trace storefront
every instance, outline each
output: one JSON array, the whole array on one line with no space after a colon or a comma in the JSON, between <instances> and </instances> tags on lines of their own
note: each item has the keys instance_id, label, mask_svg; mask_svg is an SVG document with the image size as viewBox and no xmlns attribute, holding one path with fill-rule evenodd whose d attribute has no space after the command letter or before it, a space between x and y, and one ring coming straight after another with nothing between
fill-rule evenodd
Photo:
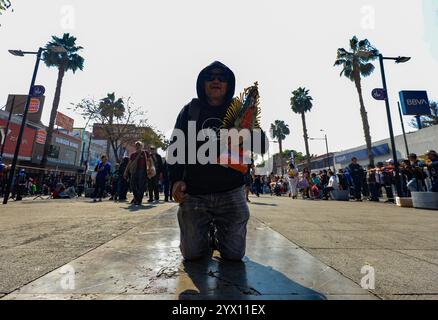
<instances>
[{"instance_id":1,"label":"storefront","mask_svg":"<svg viewBox=\"0 0 438 320\"><path fill-rule=\"evenodd\" d=\"M49 148L47 166L48 169L56 169L62 171L67 171L70 173L77 173L81 169L78 165L80 160L81 140L77 138L60 132L54 131L51 144ZM36 139L34 149L32 156L32 162L37 165L41 162L44 147L45 139Z\"/></svg>"},{"instance_id":2,"label":"storefront","mask_svg":"<svg viewBox=\"0 0 438 320\"><path fill-rule=\"evenodd\" d=\"M6 162L11 162L14 155L19 134L21 126L21 118L14 116L11 120L8 125L8 119L6 114L3 111L0 115L0 151L3 147L3 160ZM24 129L23 135L19 151L19 155L18 158L19 162L25 162L30 163L32 158L34 142L36 135L37 130L33 128L28 125ZM8 133L6 130L8 126Z\"/></svg>"}]
</instances>

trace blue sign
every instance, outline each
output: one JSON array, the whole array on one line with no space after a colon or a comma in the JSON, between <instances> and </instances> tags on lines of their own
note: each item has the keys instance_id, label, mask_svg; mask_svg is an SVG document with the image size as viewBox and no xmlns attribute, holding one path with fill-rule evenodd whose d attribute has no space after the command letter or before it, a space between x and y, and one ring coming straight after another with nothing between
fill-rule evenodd
<instances>
[{"instance_id":1,"label":"blue sign","mask_svg":"<svg viewBox=\"0 0 438 320\"><path fill-rule=\"evenodd\" d=\"M359 160L363 160L368 159L368 153L367 148L355 151L340 155L336 156L335 159L336 163L341 164L349 163L353 157L355 157ZM388 144L384 144L373 147L372 148L372 152L375 157L386 155L390 153L390 149Z\"/></svg>"},{"instance_id":2,"label":"blue sign","mask_svg":"<svg viewBox=\"0 0 438 320\"><path fill-rule=\"evenodd\" d=\"M430 105L427 93L426 91L401 91L399 94L403 114L406 115L418 116L421 115L430 115L431 113Z\"/></svg>"},{"instance_id":3,"label":"blue sign","mask_svg":"<svg viewBox=\"0 0 438 320\"><path fill-rule=\"evenodd\" d=\"M387 99L387 95L386 90L378 88L377 88L373 90L372 93L373 98L377 100L385 100Z\"/></svg>"},{"instance_id":4,"label":"blue sign","mask_svg":"<svg viewBox=\"0 0 438 320\"><path fill-rule=\"evenodd\" d=\"M31 96L34 97L40 97L44 95L45 91L45 87L41 85L36 85L32 87L31 92Z\"/></svg>"}]
</instances>

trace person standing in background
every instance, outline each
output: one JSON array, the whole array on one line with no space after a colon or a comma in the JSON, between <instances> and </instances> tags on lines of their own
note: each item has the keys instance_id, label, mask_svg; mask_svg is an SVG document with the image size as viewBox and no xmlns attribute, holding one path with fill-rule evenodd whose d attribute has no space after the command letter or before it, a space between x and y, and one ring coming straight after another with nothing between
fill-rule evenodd
<instances>
[{"instance_id":1,"label":"person standing in background","mask_svg":"<svg viewBox=\"0 0 438 320\"><path fill-rule=\"evenodd\" d=\"M99 202L101 202L105 191L107 177L110 175L111 170L111 166L106 155L102 155L101 158L100 162L96 165L95 171L97 172L96 179L96 186L94 191L93 202L97 202L97 198L99 198Z\"/></svg>"},{"instance_id":2,"label":"person standing in background","mask_svg":"<svg viewBox=\"0 0 438 320\"><path fill-rule=\"evenodd\" d=\"M119 167L119 178L117 188L118 201L123 202L127 200L128 185L128 181L124 176L127 166L129 162L129 157L124 157Z\"/></svg>"},{"instance_id":3,"label":"person standing in background","mask_svg":"<svg viewBox=\"0 0 438 320\"><path fill-rule=\"evenodd\" d=\"M150 149L150 156L152 160L156 170L156 174L152 177L148 177L148 182L147 180L149 197L148 203L154 203L152 202L158 203L159 201L159 181L163 179L163 162L162 158L157 152L156 147L152 145L149 149Z\"/></svg>"},{"instance_id":4,"label":"person standing in background","mask_svg":"<svg viewBox=\"0 0 438 320\"><path fill-rule=\"evenodd\" d=\"M124 178L127 179L129 174L131 187L134 197L131 203L137 206L141 205L143 199L146 186L147 172L147 164L148 156L147 152L143 150L143 144L141 141L137 141L135 144L136 151L130 155L130 159L124 173Z\"/></svg>"},{"instance_id":5,"label":"person standing in background","mask_svg":"<svg viewBox=\"0 0 438 320\"><path fill-rule=\"evenodd\" d=\"M172 198L172 196L170 192L169 170L169 168L166 160L164 158L162 169L162 183L164 196L164 200L165 202L169 202L169 195L170 197L170 201Z\"/></svg>"},{"instance_id":6,"label":"person standing in background","mask_svg":"<svg viewBox=\"0 0 438 320\"><path fill-rule=\"evenodd\" d=\"M348 166L351 178L352 178L354 189L354 196L357 202L358 201L362 201L362 195L361 195L363 179L364 171L362 167L358 162L357 158L353 157L349 166Z\"/></svg>"},{"instance_id":7,"label":"person standing in background","mask_svg":"<svg viewBox=\"0 0 438 320\"><path fill-rule=\"evenodd\" d=\"M290 192L292 199L296 199L298 195L297 182L298 184L298 171L293 163L290 163L289 165L288 176L287 175L289 184Z\"/></svg>"},{"instance_id":8,"label":"person standing in background","mask_svg":"<svg viewBox=\"0 0 438 320\"><path fill-rule=\"evenodd\" d=\"M368 188L370 192L369 199L371 201L379 202L379 196L377 184L378 184L377 180L377 176L378 174L374 165L368 165L367 175L366 180L367 178Z\"/></svg>"}]
</instances>

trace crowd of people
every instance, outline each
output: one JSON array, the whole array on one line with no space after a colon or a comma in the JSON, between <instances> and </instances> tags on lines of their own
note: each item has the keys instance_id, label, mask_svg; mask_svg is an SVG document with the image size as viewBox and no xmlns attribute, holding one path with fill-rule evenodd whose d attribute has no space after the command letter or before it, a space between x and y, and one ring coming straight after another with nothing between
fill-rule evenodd
<instances>
[{"instance_id":1,"label":"crowd of people","mask_svg":"<svg viewBox=\"0 0 438 320\"><path fill-rule=\"evenodd\" d=\"M127 201L127 192L132 192L135 198L130 202L134 205L141 205L145 194L149 197L148 203L159 203L160 197L160 192L164 193L164 202L172 201L167 163L156 151L154 145L144 149L143 142L135 142L136 150L129 156L124 157L120 162L112 166L106 155L102 155L91 175L78 174L68 176L55 171L45 174L41 177L39 173L31 171L27 172L25 168L20 168L17 174L13 177L10 198L16 201L20 201L27 196L45 196L55 199L70 199L79 197L83 195L91 197L93 202L101 201L106 198L115 201ZM11 167L3 163L0 158L0 196L4 195Z\"/></svg>"},{"instance_id":2,"label":"crowd of people","mask_svg":"<svg viewBox=\"0 0 438 320\"><path fill-rule=\"evenodd\" d=\"M27 174L25 169L20 169L14 178L10 197L19 202L25 196L47 195L55 199L64 198L71 199L82 195L86 189L93 190L88 196L92 197L94 202L100 201L104 198L122 202L127 201L127 192L132 192L134 196L130 204L141 205L145 194L148 198L148 203L159 203L160 193L164 193L164 202L172 201L171 186L169 178L169 169L167 163L156 151L154 146L145 149L141 142L136 142L136 152L125 157L113 167L108 160L107 156L103 154L86 184L82 175L78 177L68 176L59 177L52 175L45 176L43 183L39 183L40 176L33 174ZM330 169L317 172L311 172L305 167L300 173L293 163L289 164L288 172L282 176L272 173L268 176L256 175L253 169L249 170L246 179L246 196L249 203L249 192L255 195L266 194L278 196L289 196L296 200L299 196L305 199L319 199L326 200L333 199L333 192L342 191L348 194L348 198L357 201L365 199L372 201L379 201L385 196L385 202L395 202L395 193L396 187L394 162L390 158L386 163L380 162L375 165L369 165L365 168L359 164L357 158L353 158L348 166L335 172ZM420 192L425 191L438 192L438 153L432 150L426 154L427 158L424 162L415 154L410 154L408 159L404 159L399 162L401 188L401 197L410 197L412 192ZM3 196L6 185L9 168L0 159L0 195Z\"/></svg>"},{"instance_id":3,"label":"crowd of people","mask_svg":"<svg viewBox=\"0 0 438 320\"><path fill-rule=\"evenodd\" d=\"M350 164L346 167L335 172L330 169L312 172L305 167L300 173L293 163L289 164L288 172L283 175L276 175L272 173L268 176L255 175L253 169L250 174L251 182L247 184L247 194L252 193L258 196L262 194L269 194L278 196L287 195L296 200L300 195L304 199L321 199L325 200L336 199L341 190L347 198L362 202L365 198L370 201L380 201L382 197L386 197L385 202L395 203L396 179L394 161L389 158L385 163L379 162L375 165L369 165L365 168L359 164L357 158L353 157ZM399 162L401 191L400 197L410 197L412 192L421 192L425 191L438 192L438 155L436 151L432 150L427 152L425 161L420 160L416 154L410 154L408 159L404 159Z\"/></svg>"},{"instance_id":4,"label":"crowd of people","mask_svg":"<svg viewBox=\"0 0 438 320\"><path fill-rule=\"evenodd\" d=\"M158 154L155 146L150 146L146 149L141 141L135 142L136 151L129 156L124 157L120 163L117 163L113 169L106 155L102 155L100 160L96 166L93 174L91 178L92 183L95 187L92 196L94 202L100 201L107 195L110 200L122 202L127 201L127 195L129 191L133 193L132 205L141 205L145 194L149 197L147 202L157 204L160 199L160 192L164 193L164 202L172 201L172 196L170 192L170 186L168 170L168 166L165 160Z\"/></svg>"},{"instance_id":5,"label":"crowd of people","mask_svg":"<svg viewBox=\"0 0 438 320\"><path fill-rule=\"evenodd\" d=\"M78 196L77 190L81 190L77 176L72 174L68 175L62 174L58 171L52 171L41 176L38 172L37 168L29 168L29 169L21 167L13 178L10 193L10 198L16 201L21 201L25 197L29 197L48 196L55 199L66 198L74 198ZM11 165L6 165L0 160L0 197L3 197L5 192L11 170Z\"/></svg>"}]
</instances>

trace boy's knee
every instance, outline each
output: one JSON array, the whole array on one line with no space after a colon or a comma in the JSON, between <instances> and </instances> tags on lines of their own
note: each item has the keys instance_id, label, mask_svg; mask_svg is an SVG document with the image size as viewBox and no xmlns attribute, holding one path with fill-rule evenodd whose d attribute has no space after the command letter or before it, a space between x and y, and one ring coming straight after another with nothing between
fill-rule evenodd
<instances>
[{"instance_id":1,"label":"boy's knee","mask_svg":"<svg viewBox=\"0 0 438 320\"><path fill-rule=\"evenodd\" d=\"M220 251L221 257L222 259L230 261L235 261L237 262L242 261L245 255L245 252L234 252Z\"/></svg>"},{"instance_id":2,"label":"boy's knee","mask_svg":"<svg viewBox=\"0 0 438 320\"><path fill-rule=\"evenodd\" d=\"M180 247L180 250L184 260L189 261L196 261L201 260L212 255L208 252L208 250L200 250L202 249L195 250L191 250L186 248Z\"/></svg>"}]
</instances>

